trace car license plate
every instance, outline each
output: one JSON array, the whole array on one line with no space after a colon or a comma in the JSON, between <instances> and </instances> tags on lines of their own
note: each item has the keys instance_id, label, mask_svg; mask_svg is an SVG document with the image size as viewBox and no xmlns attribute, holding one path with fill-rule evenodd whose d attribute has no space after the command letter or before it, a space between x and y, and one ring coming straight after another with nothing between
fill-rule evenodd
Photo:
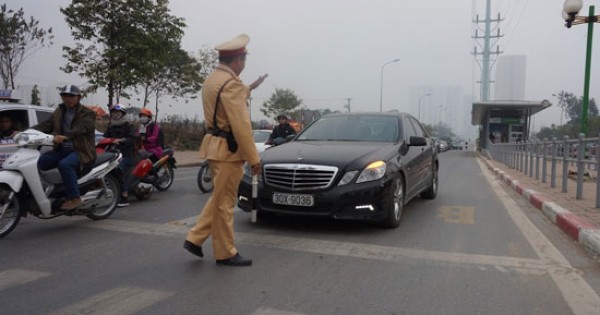
<instances>
[{"instance_id":1,"label":"car license plate","mask_svg":"<svg viewBox=\"0 0 600 315\"><path fill-rule=\"evenodd\" d=\"M282 205L299 206L310 207L314 205L314 199L312 195L298 194L294 194L274 193L272 199L273 203L276 204Z\"/></svg>"}]
</instances>

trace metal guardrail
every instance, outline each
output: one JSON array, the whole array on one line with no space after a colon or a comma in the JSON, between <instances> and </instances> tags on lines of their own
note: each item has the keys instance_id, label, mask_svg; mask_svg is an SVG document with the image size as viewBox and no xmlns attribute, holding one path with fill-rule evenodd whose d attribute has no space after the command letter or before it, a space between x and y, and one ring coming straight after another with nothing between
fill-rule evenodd
<instances>
[{"instance_id":1,"label":"metal guardrail","mask_svg":"<svg viewBox=\"0 0 600 315\"><path fill-rule=\"evenodd\" d=\"M569 166L574 166L576 170L576 199L583 199L584 172L595 172L596 196L595 208L600 208L600 176L598 176L598 170L600 158L600 138L584 138L584 134L579 134L578 139L570 139L566 135L561 141L554 137L552 140L544 139L544 141L524 141L520 143L511 143L491 144L489 151L493 159L542 182L546 184L549 176L551 188L557 187L557 179L561 179L562 193L568 193ZM562 171L556 169L560 166L562 167Z\"/></svg>"}]
</instances>

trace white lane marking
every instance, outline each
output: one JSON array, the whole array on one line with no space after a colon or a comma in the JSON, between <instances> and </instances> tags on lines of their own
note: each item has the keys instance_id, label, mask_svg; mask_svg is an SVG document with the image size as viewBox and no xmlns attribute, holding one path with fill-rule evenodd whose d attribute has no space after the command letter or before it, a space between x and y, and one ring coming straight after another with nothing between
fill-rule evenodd
<instances>
[{"instance_id":1,"label":"white lane marking","mask_svg":"<svg viewBox=\"0 0 600 315\"><path fill-rule=\"evenodd\" d=\"M302 313L293 312L281 310L269 308L260 307L260 308L253 312L251 315L305 315Z\"/></svg>"},{"instance_id":2,"label":"white lane marking","mask_svg":"<svg viewBox=\"0 0 600 315\"><path fill-rule=\"evenodd\" d=\"M194 216L169 222L166 224L173 225L182 226L193 227L196 223L200 215L200 214ZM234 213L240 213L244 211L237 207L234 208Z\"/></svg>"},{"instance_id":3,"label":"white lane marking","mask_svg":"<svg viewBox=\"0 0 600 315\"><path fill-rule=\"evenodd\" d=\"M177 176L174 178L178 181L182 181L191 180L193 179L196 180L197 178L197 176Z\"/></svg>"},{"instance_id":4,"label":"white lane marking","mask_svg":"<svg viewBox=\"0 0 600 315\"><path fill-rule=\"evenodd\" d=\"M557 270L549 270L551 277L561 292L565 300L571 309L575 314L598 314L600 309L600 298L594 290L580 275L581 272L573 268L568 261L562 254L537 228L524 213L523 211L509 195L504 190L487 169L481 160L477 159L483 174L507 210L511 218L533 248L537 255L545 262L551 265L564 267L567 272L561 272Z\"/></svg>"},{"instance_id":5,"label":"white lane marking","mask_svg":"<svg viewBox=\"0 0 600 315\"><path fill-rule=\"evenodd\" d=\"M283 236L277 235L236 232L236 243L304 252L378 260L382 261L399 262L406 260L407 258L442 263L471 266L500 266L519 273L540 275L549 270L566 273L574 271L561 266L551 265L543 261L535 259L456 253L424 250L358 243L332 241ZM187 226L168 224L158 224L141 222L114 220L108 220L83 223L83 226L90 228L148 235L163 236L181 236L187 234L188 230Z\"/></svg>"},{"instance_id":6,"label":"white lane marking","mask_svg":"<svg viewBox=\"0 0 600 315\"><path fill-rule=\"evenodd\" d=\"M150 290L134 287L127 287L125 286L112 289L91 297L79 302L74 303L65 307L52 312L48 315L78 315L82 314L91 315L102 315L106 314L117 315L125 315L137 313L143 309L159 302L173 295L173 293L169 292L154 290Z\"/></svg>"},{"instance_id":7,"label":"white lane marking","mask_svg":"<svg viewBox=\"0 0 600 315\"><path fill-rule=\"evenodd\" d=\"M0 272L0 291L1 291L10 287L21 285L30 282L43 278L50 276L51 274L46 272L34 271L30 270L18 269L11 269Z\"/></svg>"}]
</instances>

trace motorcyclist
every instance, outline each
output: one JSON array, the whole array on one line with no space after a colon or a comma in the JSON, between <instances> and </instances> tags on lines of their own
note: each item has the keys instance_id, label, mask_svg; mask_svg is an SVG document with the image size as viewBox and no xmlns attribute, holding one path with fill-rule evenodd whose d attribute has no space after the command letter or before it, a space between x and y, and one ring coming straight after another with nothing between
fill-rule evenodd
<instances>
[{"instance_id":1,"label":"motorcyclist","mask_svg":"<svg viewBox=\"0 0 600 315\"><path fill-rule=\"evenodd\" d=\"M158 142L159 137L160 127L157 122L153 121L152 118L153 114L149 109L143 108L140 110L139 117L141 123L137 133L141 136L143 150L142 155L144 157L148 157L154 163L158 161L162 157L162 153L163 149Z\"/></svg>"},{"instance_id":2,"label":"motorcyclist","mask_svg":"<svg viewBox=\"0 0 600 315\"><path fill-rule=\"evenodd\" d=\"M134 147L136 139L136 131L135 126L125 117L128 111L121 105L117 104L110 107L110 122L107 131L102 135L106 138L114 138L113 142L120 151L122 155L122 159L119 166L123 174L121 181L121 194L117 207L124 207L129 206L128 197L128 192L131 181L131 173L136 161L134 153L135 149Z\"/></svg>"},{"instance_id":3,"label":"motorcyclist","mask_svg":"<svg viewBox=\"0 0 600 315\"><path fill-rule=\"evenodd\" d=\"M83 202L81 198L77 182L78 177L77 172L82 170L94 163L96 159L95 142L95 112L79 103L82 97L80 89L74 85L66 85L60 89L61 103L48 120L40 123L32 128L48 134L53 134L54 149L40 156L38 163L38 168L43 171L58 167L65 189L65 201L60 208L67 211L73 210L80 206Z\"/></svg>"},{"instance_id":4,"label":"motorcyclist","mask_svg":"<svg viewBox=\"0 0 600 315\"><path fill-rule=\"evenodd\" d=\"M288 122L287 116L283 114L279 114L277 118L279 124L273 128L273 131L266 143L267 144L279 145L285 142L287 137L290 135L294 135L297 133L293 128Z\"/></svg>"}]
</instances>

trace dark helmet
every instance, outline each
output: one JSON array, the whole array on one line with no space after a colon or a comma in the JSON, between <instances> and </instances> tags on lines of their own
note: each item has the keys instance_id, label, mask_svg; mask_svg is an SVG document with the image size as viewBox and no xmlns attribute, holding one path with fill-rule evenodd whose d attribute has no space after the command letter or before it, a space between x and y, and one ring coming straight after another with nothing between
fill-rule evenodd
<instances>
[{"instance_id":1,"label":"dark helmet","mask_svg":"<svg viewBox=\"0 0 600 315\"><path fill-rule=\"evenodd\" d=\"M286 115L285 114L281 114L277 116L277 120L284 119L288 120L286 119L288 119Z\"/></svg>"}]
</instances>

